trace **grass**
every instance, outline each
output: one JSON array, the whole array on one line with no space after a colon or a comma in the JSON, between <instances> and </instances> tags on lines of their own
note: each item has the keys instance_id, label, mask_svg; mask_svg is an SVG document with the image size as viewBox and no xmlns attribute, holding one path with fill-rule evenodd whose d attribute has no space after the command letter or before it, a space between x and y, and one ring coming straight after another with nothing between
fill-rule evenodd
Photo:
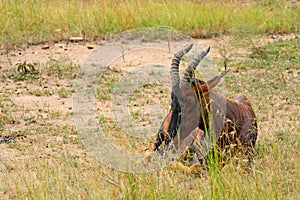
<instances>
[{"instance_id":1,"label":"grass","mask_svg":"<svg viewBox=\"0 0 300 200\"><path fill-rule=\"evenodd\" d=\"M101 165L91 156L87 153L81 153L85 150L71 125L64 124L58 126L54 122L33 130L29 128L22 129L22 136L26 135L31 140L18 141L10 145L11 150L15 149L26 155L20 160L0 159L0 179L1 183L0 192L2 197L22 199L126 199L276 199L299 199L300 175L300 120L299 109L300 97L297 90L300 84L296 76L295 72L299 75L299 38L288 40L282 40L260 47L254 47L248 58L234 63L229 67L233 70L226 78L226 88L234 93L243 92L250 98L258 117L259 125L259 138L256 148L253 167L250 171L246 171L244 167L236 164L234 158L222 170L212 165L207 173L200 178L190 174L167 167L156 172L145 174L135 174L119 172ZM107 86L113 83L111 79L116 80L116 74L108 71L104 75L102 85ZM106 128L115 123L104 115L100 115L99 120ZM59 119L64 113L51 111L49 120ZM118 138L118 128L111 128L115 138L123 141L122 137ZM43 133L47 133L47 137L37 137ZM136 147L136 143L127 145L129 147Z\"/></svg>"},{"instance_id":2,"label":"grass","mask_svg":"<svg viewBox=\"0 0 300 200\"><path fill-rule=\"evenodd\" d=\"M169 27L195 37L200 37L204 38L216 36L223 34L266 34L299 32L300 13L298 12L300 8L298 3L294 4L279 0L272 1L268 0L260 1L246 1L242 3L239 1L179 1L114 1L98 0L80 1L66 1L56 0L52 1L44 0L16 1L6 1L2 0L0 6L1 17L0 22L0 45L10 49L13 45L28 44L34 44L67 40L72 36L84 36L86 40L93 40L96 38L103 38L113 34L119 33L125 30L144 27Z\"/></svg>"},{"instance_id":3,"label":"grass","mask_svg":"<svg viewBox=\"0 0 300 200\"><path fill-rule=\"evenodd\" d=\"M16 123L16 121L12 115L11 116L11 112L12 112L15 110L16 106L14 103L5 92L4 89L1 89L0 92L0 131L3 131L5 127L6 124L12 124Z\"/></svg>"},{"instance_id":4,"label":"grass","mask_svg":"<svg viewBox=\"0 0 300 200\"><path fill-rule=\"evenodd\" d=\"M300 56L297 50L300 46L300 38L296 38L296 39L288 41L280 40L274 44L272 44L266 45L260 48L255 48L251 54L251 58L258 58L263 60L265 62L262 64L266 65L275 64L273 63L279 62L284 64L288 62L296 63L300 63Z\"/></svg>"},{"instance_id":5,"label":"grass","mask_svg":"<svg viewBox=\"0 0 300 200\"><path fill-rule=\"evenodd\" d=\"M61 57L57 60L52 60L45 63L25 63L27 62L18 63L17 62L15 66L11 65L8 69L1 70L0 74L0 78L3 80L7 79L11 79L15 81L26 81L24 80L30 81L37 82L41 81L50 77L57 79L65 78L68 79L74 79L77 75L77 70L79 69L79 65L75 64L69 59L64 57ZM32 66L35 66L32 68L28 68Z\"/></svg>"},{"instance_id":6,"label":"grass","mask_svg":"<svg viewBox=\"0 0 300 200\"><path fill-rule=\"evenodd\" d=\"M259 47L253 47L252 52L247 59L232 62L230 66L231 71L226 78L226 87L232 95L243 91L250 99L258 116L259 126L259 136L252 170L247 171L232 159L222 170L212 166L210 170L200 178L190 174L167 167L156 172L145 174L134 174L119 172L100 164L86 151L70 121L73 116L69 112L55 110L49 105L40 104L35 105L35 110L23 110L22 105L16 104L9 97L15 89L10 89L14 83L5 88L1 88L0 102L1 106L1 135L10 134L17 137L15 142L8 144L0 144L2 151L0 159L0 196L4 199L295 199L299 199L300 175L300 120L299 109L300 97L298 92L299 84L299 38L288 40L282 40ZM57 77L55 85L63 87L73 81L72 76L61 74L56 70L50 70L50 74L39 65L35 68L40 72L37 79L14 80L25 88L35 87L41 78L52 80ZM106 88L105 93L110 94L117 79L117 72L107 70L99 85ZM119 129L115 127L115 122L103 115L99 115L99 120L107 129L112 131L116 140L121 139L123 143L122 136L118 137ZM132 108L143 96L137 95L143 92L138 91L132 99ZM153 95L165 95L160 86L154 86ZM132 144L123 144L128 148L140 148L134 140ZM24 91L21 95L26 95L35 90ZM16 111L29 114L17 116ZM4 75L11 74L11 71L2 71ZM144 93L151 93L147 90L153 86L147 86ZM99 101L111 101L99 97ZM143 142L144 147L149 145Z\"/></svg>"},{"instance_id":7,"label":"grass","mask_svg":"<svg viewBox=\"0 0 300 200\"><path fill-rule=\"evenodd\" d=\"M253 46L248 58L229 62L228 67L232 70L226 77L225 83L230 97L241 91L248 96L257 114L259 127L259 136L252 170L247 171L232 159L222 170L212 166L210 171L200 177L169 167L147 174L133 174L120 172L99 163L89 153L81 142L73 125L72 113L67 109L72 90L70 86L76 76L78 66L64 58L46 63L34 63L35 70L19 71L15 65L8 70L0 70L0 136L9 135L16 137L15 142L8 144L0 144L0 199L299 199L300 177L300 118L299 109L300 105L299 82L300 70L300 39L296 38L289 40L282 40L262 46ZM152 1L150 5L145 1L112 2L108 1L37 1L16 1L14 4L5 0L0 3L1 16L0 21L0 44L9 47L20 44L33 44L67 39L72 35L84 34L88 40L114 33L131 28L153 26L168 26L197 37L210 37L221 34L236 34L287 33L299 31L299 5L277 1L264 1L244 3L232 1L211 1L207 2L189 1L162 2ZM129 107L136 107L132 111L132 117L141 118L144 113L139 111L139 107L156 102L168 105L169 94L159 86L150 85L130 96ZM97 116L101 126L112 133L113 142L131 150L149 147L148 141L129 141L121 133L120 129L112 119L102 112ZM99 84L100 88L96 93L97 102L111 101L110 96L122 71L107 71ZM15 102L15 97L32 96L42 99L57 96L56 102L41 102L29 108ZM143 92L153 97L153 102L144 102ZM65 110L58 110L58 103L62 103Z\"/></svg>"}]
</instances>

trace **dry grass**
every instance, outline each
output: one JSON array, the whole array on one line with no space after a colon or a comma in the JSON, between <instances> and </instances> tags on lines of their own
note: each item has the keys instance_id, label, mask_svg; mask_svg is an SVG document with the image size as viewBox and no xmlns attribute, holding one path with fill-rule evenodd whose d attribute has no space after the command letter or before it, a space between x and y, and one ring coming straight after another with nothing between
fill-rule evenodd
<instances>
[{"instance_id":1,"label":"dry grass","mask_svg":"<svg viewBox=\"0 0 300 200\"><path fill-rule=\"evenodd\" d=\"M261 47L255 47L252 51L249 58L231 63L230 67L232 71L226 79L226 86L231 96L239 92L245 92L250 98L258 117L259 125L259 138L254 159L253 169L247 172L241 164L237 165L234 159L221 170L213 167L202 177L196 177L183 171L167 168L148 174L134 174L118 172L98 163L86 150L79 139L72 122L71 101L72 84L75 70L60 74L66 69L76 69L76 65L71 64L68 60L61 60L59 67L54 62L43 65L36 64L35 68L39 73L28 73L6 70L1 71L1 93L1 136L8 135L14 137L14 142L7 144L0 144L1 155L0 160L0 197L6 199L154 199L299 199L298 191L300 175L300 133L299 115L300 97L298 92L299 84L299 48L299 39L292 40L281 41ZM133 108L145 106L144 98L140 94L144 92L154 95L162 89L155 85L149 85L135 93L129 106ZM108 95L118 78L123 73L111 69L106 72L99 87L107 90ZM110 117L107 111L99 115L99 120L107 130L116 131L116 128L110 129L115 123ZM149 145L148 140L141 143L134 142L122 143L124 148L141 151ZM143 123L142 115L134 110L137 123ZM161 97L161 103L167 106L169 99L168 95ZM113 135L117 143L124 139L120 131L119 136ZM71 91L62 97L58 95L62 89ZM98 101L102 102L109 101L109 95L108 98L99 97ZM147 87L157 88L150 93ZM41 89L41 85L47 84L47 88ZM41 92L33 92L39 88ZM51 90L51 94L44 90Z\"/></svg>"},{"instance_id":2,"label":"dry grass","mask_svg":"<svg viewBox=\"0 0 300 200\"><path fill-rule=\"evenodd\" d=\"M266 0L262 1L183 1L114 1L99 0L79 1L63 1L59 0L51 1L46 0L14 1L8 1L2 0L0 6L1 17L0 22L0 46L5 46L9 48L15 45L26 44L33 44L57 41L69 39L72 36L83 36L88 40L92 40L109 36L111 34L119 33L125 30L144 27L170 27L196 37L208 38L225 34L262 34L289 33L299 31L299 24L300 18L299 11L299 3L293 3L279 0L273 1Z\"/></svg>"},{"instance_id":3,"label":"dry grass","mask_svg":"<svg viewBox=\"0 0 300 200\"><path fill-rule=\"evenodd\" d=\"M73 124L72 101L73 83L79 66L66 58L34 63L34 70L30 68L26 73L9 64L0 68L0 199L299 199L300 177L300 98L299 94L300 82L300 39L296 38L289 40L282 40L262 46L253 45L244 50L250 54L238 59L231 55L221 55L221 59L230 58L226 62L231 71L225 81L228 97L243 92L249 97L258 116L259 134L253 168L249 171L232 159L223 169L212 168L202 176L197 177L184 171L167 167L156 172L145 174L133 174L120 172L99 163L84 147ZM0 19L0 45L8 48L18 44L33 44L67 39L75 35L85 35L86 39L90 40L132 28L154 26L168 26L197 37L210 37L228 32L233 36L242 34L287 33L299 31L299 4L281 1L239 2L241 1L178 1L174 2L146 1L44 1L18 1L12 2L3 0L0 4L0 12L4 13ZM100 91L95 93L98 104L106 104L106 110L99 111L98 118L104 129L111 132L109 137L124 149L141 152L148 147L153 138L141 141L127 139L116 125L111 114L110 95L116 83L125 71L112 68L105 73L99 84ZM141 110L157 101L168 109L169 98L168 89L156 84L149 84L135 92L131 97L129 105L133 119L140 125L148 123L148 113ZM243 48L250 42L240 42L237 47ZM10 143L2 143L4 137L14 140ZM126 69L138 63L127 63ZM146 96L150 101L145 101Z\"/></svg>"}]
</instances>

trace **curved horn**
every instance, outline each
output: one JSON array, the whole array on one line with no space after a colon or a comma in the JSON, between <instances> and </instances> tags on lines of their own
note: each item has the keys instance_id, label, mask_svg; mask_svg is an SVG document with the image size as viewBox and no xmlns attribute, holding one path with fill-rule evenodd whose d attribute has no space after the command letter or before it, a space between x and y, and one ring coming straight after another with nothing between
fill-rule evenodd
<instances>
[{"instance_id":1,"label":"curved horn","mask_svg":"<svg viewBox=\"0 0 300 200\"><path fill-rule=\"evenodd\" d=\"M193 43L186 48L180 51L175 54L173 59L172 61L170 74L172 83L172 90L175 89L179 89L180 80L179 73L179 64L181 59L185 54L189 52L193 45Z\"/></svg>"},{"instance_id":2,"label":"curved horn","mask_svg":"<svg viewBox=\"0 0 300 200\"><path fill-rule=\"evenodd\" d=\"M196 55L193 59L190 64L185 71L184 75L182 79L181 86L187 86L188 83L189 85L190 79L194 77L194 72L197 67L202 59L208 54L210 50L210 46L205 50L201 52L202 53Z\"/></svg>"}]
</instances>

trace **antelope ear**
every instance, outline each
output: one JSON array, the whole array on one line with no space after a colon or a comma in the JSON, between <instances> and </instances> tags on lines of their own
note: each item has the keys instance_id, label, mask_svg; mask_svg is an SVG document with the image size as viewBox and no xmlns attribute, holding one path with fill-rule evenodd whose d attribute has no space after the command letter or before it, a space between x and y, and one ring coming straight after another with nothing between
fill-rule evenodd
<instances>
[{"instance_id":1,"label":"antelope ear","mask_svg":"<svg viewBox=\"0 0 300 200\"><path fill-rule=\"evenodd\" d=\"M166 133L168 132L168 128L172 117L173 112L172 111L172 109L168 114L163 122L162 127L163 132Z\"/></svg>"},{"instance_id":2,"label":"antelope ear","mask_svg":"<svg viewBox=\"0 0 300 200\"><path fill-rule=\"evenodd\" d=\"M207 80L206 84L208 87L208 89L210 89L216 86L219 82L229 71L230 70L227 70L221 74L217 76L216 76L208 81Z\"/></svg>"}]
</instances>

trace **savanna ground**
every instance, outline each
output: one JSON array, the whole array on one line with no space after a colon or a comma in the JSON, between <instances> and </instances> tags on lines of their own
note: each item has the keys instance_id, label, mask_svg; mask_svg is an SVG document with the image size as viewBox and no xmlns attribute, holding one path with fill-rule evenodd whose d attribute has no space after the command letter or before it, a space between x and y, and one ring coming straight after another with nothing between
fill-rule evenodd
<instances>
[{"instance_id":1,"label":"savanna ground","mask_svg":"<svg viewBox=\"0 0 300 200\"><path fill-rule=\"evenodd\" d=\"M84 3L77 4L71 1L60 6L38 1L19 2L14 5L2 1L0 7L6 17L1 17L0 100L0 199L202 199L299 199L300 175L300 52L299 26L299 3L293 0L286 4L280 1L245 2L225 1L221 4L213 1L207 3L192 1L171 4L155 2L152 5L134 1L127 3L93 1L93 8ZM222 169L214 168L201 177L167 167L156 172L145 174L134 174L120 172L100 164L86 149L82 143L74 126L72 114L72 95L74 91L73 84L81 64L91 51L87 46L96 46L99 41L94 38L105 38L109 34L132 28L157 25L173 27L195 37L206 37L195 41L205 46L212 45L210 56L215 61L219 70L224 70L224 63L232 70L226 77L224 82L227 90L227 96L231 97L241 92L245 93L250 99L258 118L259 133L253 167L249 173L232 161ZM141 52L137 57L142 61L121 64L117 62L109 67L99 81L99 89L95 92L98 119L103 129L109 133L109 137L125 149L141 152L150 145L151 140L139 141L131 140L127 142L112 117L110 94L118 81L128 70L141 62L146 62L164 53L150 54ZM156 83L146 85L132 95L129 103L130 113L136 124L145 125L149 119L149 113L145 112L147 106L160 103L167 112L169 101L169 88L164 88ZM86 41L74 44L65 41L73 34L86 36ZM159 18L154 18L153 10L158 10L165 15ZM169 65L171 53L164 58L165 65ZM42 49L44 43L49 43L50 49ZM49 10L56 13L52 19L49 14ZM82 7L82 12L75 12L78 6ZM124 9L128 11L125 16L120 14ZM243 35L237 34L246 30L251 30ZM103 11L101 17L97 18L99 11ZM132 14L139 17L131 18ZM228 11L224 12L223 5Z\"/></svg>"}]
</instances>

